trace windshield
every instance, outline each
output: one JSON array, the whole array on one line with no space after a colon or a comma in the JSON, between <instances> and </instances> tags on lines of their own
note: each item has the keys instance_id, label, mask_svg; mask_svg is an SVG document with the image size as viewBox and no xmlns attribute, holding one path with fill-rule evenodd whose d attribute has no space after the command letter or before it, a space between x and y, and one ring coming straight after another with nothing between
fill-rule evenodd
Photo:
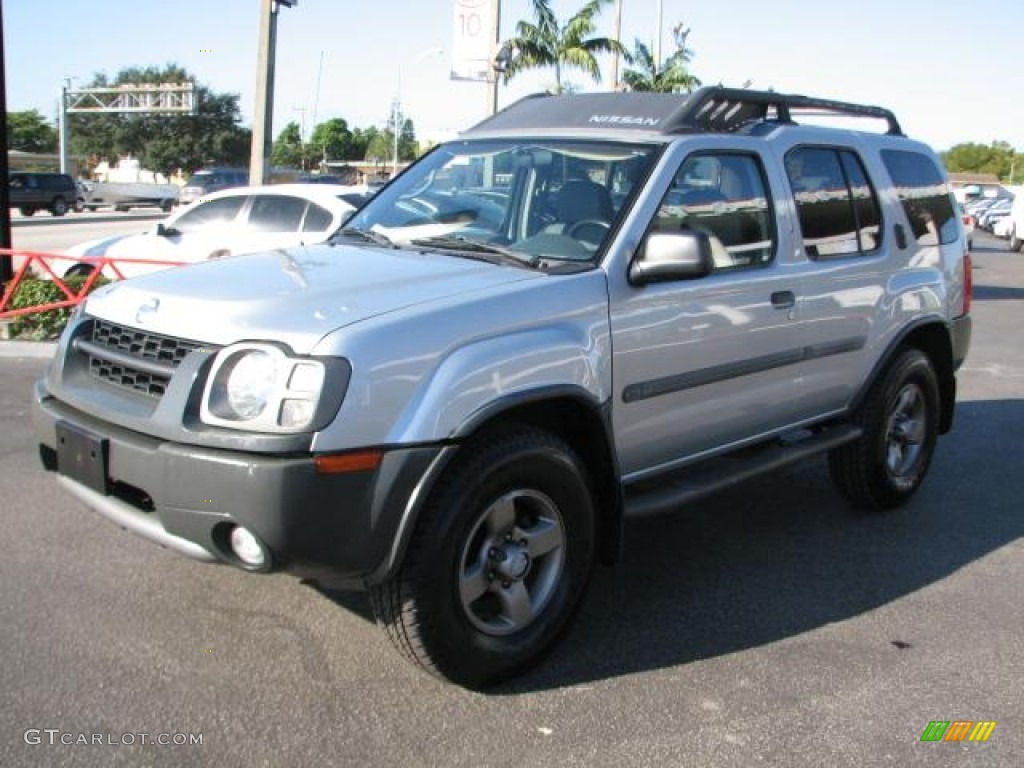
<instances>
[{"instance_id":1,"label":"windshield","mask_svg":"<svg viewBox=\"0 0 1024 768\"><path fill-rule=\"evenodd\" d=\"M368 203L346 223L346 232L372 233L398 247L435 247L446 250L489 251L522 258L523 262L569 261L593 263L655 157L658 146L594 141L504 139L455 142L441 146L406 171Z\"/></svg>"}]
</instances>

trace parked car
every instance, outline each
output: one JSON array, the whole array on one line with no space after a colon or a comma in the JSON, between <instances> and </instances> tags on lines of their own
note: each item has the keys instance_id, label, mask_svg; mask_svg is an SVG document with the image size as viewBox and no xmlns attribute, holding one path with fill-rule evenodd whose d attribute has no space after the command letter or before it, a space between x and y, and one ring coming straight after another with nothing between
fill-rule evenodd
<instances>
[{"instance_id":1,"label":"parked car","mask_svg":"<svg viewBox=\"0 0 1024 768\"><path fill-rule=\"evenodd\" d=\"M1014 229L1014 221L1011 212L1007 212L1007 215L1001 217L996 220L992 227L992 234L1002 239L1010 239Z\"/></svg>"},{"instance_id":2,"label":"parked car","mask_svg":"<svg viewBox=\"0 0 1024 768\"><path fill-rule=\"evenodd\" d=\"M49 210L53 216L64 216L68 211L76 208L79 195L79 191L74 180L67 174L56 173L12 172L9 176L9 207L17 208L23 216L31 216L38 210Z\"/></svg>"},{"instance_id":3,"label":"parked car","mask_svg":"<svg viewBox=\"0 0 1024 768\"><path fill-rule=\"evenodd\" d=\"M1009 245L1010 249L1017 252L1021 251L1024 240L1024 194L1017 194L1011 207L1009 231Z\"/></svg>"},{"instance_id":4,"label":"parked car","mask_svg":"<svg viewBox=\"0 0 1024 768\"><path fill-rule=\"evenodd\" d=\"M1004 198L1000 200L988 207L979 215L977 225L987 231L991 232L996 221L1001 218L1009 215L1012 203L1012 200Z\"/></svg>"},{"instance_id":5,"label":"parked car","mask_svg":"<svg viewBox=\"0 0 1024 768\"><path fill-rule=\"evenodd\" d=\"M975 228L975 220L973 216L966 211L966 207L962 204L958 205L968 249L973 249L973 236Z\"/></svg>"},{"instance_id":6,"label":"parked car","mask_svg":"<svg viewBox=\"0 0 1024 768\"><path fill-rule=\"evenodd\" d=\"M179 192L177 199L178 205L188 205L198 200L205 199L213 193L221 190L249 185L249 170L244 168L213 167L196 171L189 179L185 186Z\"/></svg>"},{"instance_id":7,"label":"parked car","mask_svg":"<svg viewBox=\"0 0 1024 768\"><path fill-rule=\"evenodd\" d=\"M120 526L182 554L252 572L287 571L327 587L367 588L377 622L404 657L431 673L473 688L505 679L535 663L565 637L597 564L616 561L628 518L679 511L700 497L811 457L825 459L837 491L854 506L882 512L910 502L956 417L956 372L968 353L971 329L970 253L942 164L931 148L906 136L890 110L784 93L707 87L688 95L616 92L526 97L421 157L354 214L329 243L223 259L101 287L71 318L32 402L43 467L60 475L60 487ZM885 134L815 125L821 112L885 122ZM928 519L927 498L901 523L875 526L873 547ZM648 594L649 610L674 610L687 597Z\"/></svg>"},{"instance_id":8,"label":"parked car","mask_svg":"<svg viewBox=\"0 0 1024 768\"><path fill-rule=\"evenodd\" d=\"M268 187L245 187L217 192L190 206L178 210L147 233L94 240L80 244L66 251L68 255L93 258L103 256L130 259L193 262L288 246L323 242L340 227L356 207L345 199L350 190L345 186L287 184ZM167 268L167 265L124 262L117 269L127 278ZM86 274L94 268L88 261L71 264L65 274ZM109 277L116 277L116 271L108 265L103 272Z\"/></svg>"},{"instance_id":9,"label":"parked car","mask_svg":"<svg viewBox=\"0 0 1024 768\"><path fill-rule=\"evenodd\" d=\"M991 197L989 198L980 198L969 202L966 206L966 210L977 219L986 209L1003 199L999 197Z\"/></svg>"}]
</instances>

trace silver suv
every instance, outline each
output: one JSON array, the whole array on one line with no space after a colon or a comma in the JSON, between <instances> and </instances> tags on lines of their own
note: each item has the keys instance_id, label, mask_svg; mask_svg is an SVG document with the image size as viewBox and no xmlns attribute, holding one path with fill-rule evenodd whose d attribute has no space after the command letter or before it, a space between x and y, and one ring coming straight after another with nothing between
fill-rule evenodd
<instances>
[{"instance_id":1,"label":"silver suv","mask_svg":"<svg viewBox=\"0 0 1024 768\"><path fill-rule=\"evenodd\" d=\"M505 679L541 657L566 630L596 562L614 562L626 518L676 510L703 494L811 455L825 454L838 490L859 508L886 509L906 503L925 478L938 438L952 426L956 381L970 338L970 269L963 232L943 171L930 149L905 137L888 110L776 93L710 88L691 95L603 94L527 98L429 153L370 200L329 243L224 259L102 287L73 315L50 369L35 389L34 415L43 461L68 492L120 525L179 552L257 572L281 569L324 583L368 588L378 620L398 649L429 672L474 687ZM810 125L808 113L825 113L881 126L866 132Z\"/></svg>"}]
</instances>

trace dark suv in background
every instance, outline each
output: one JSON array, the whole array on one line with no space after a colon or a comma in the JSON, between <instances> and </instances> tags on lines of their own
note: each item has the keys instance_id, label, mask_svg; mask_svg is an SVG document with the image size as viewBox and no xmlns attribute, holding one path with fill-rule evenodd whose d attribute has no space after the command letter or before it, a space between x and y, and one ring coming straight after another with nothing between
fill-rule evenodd
<instances>
[{"instance_id":1,"label":"dark suv in background","mask_svg":"<svg viewBox=\"0 0 1024 768\"><path fill-rule=\"evenodd\" d=\"M18 208L23 216L32 216L37 210L47 209L55 216L62 216L75 207L79 193L74 180L68 174L52 173L17 172L9 174L9 206Z\"/></svg>"}]
</instances>

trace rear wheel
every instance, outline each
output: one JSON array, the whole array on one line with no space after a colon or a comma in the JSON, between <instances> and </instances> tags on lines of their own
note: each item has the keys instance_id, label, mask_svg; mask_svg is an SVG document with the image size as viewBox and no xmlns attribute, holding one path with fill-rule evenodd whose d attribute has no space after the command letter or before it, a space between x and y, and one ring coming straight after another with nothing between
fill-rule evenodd
<instances>
[{"instance_id":1,"label":"rear wheel","mask_svg":"<svg viewBox=\"0 0 1024 768\"><path fill-rule=\"evenodd\" d=\"M585 467L571 448L560 437L532 428L521 427L489 433L468 444L442 478L423 509L402 568L394 580L370 590L377 621L402 654L434 674L466 686L479 687L505 679L540 659L567 627L582 597L592 563L594 547L594 505Z\"/></svg>"},{"instance_id":2,"label":"rear wheel","mask_svg":"<svg viewBox=\"0 0 1024 768\"><path fill-rule=\"evenodd\" d=\"M940 398L937 376L928 357L918 349L906 348L899 353L881 376L875 382L854 417L854 422L864 430L862 438L829 452L830 474L838 489L858 507L877 510L892 508L905 503L919 487L929 468L936 441Z\"/></svg>"},{"instance_id":3,"label":"rear wheel","mask_svg":"<svg viewBox=\"0 0 1024 768\"><path fill-rule=\"evenodd\" d=\"M24 216L29 217L33 215L36 211L35 207L29 206L19 206L19 212Z\"/></svg>"},{"instance_id":4,"label":"rear wheel","mask_svg":"<svg viewBox=\"0 0 1024 768\"><path fill-rule=\"evenodd\" d=\"M1016 228L1016 226L1014 226L1009 239L1009 248L1014 251L1020 252L1022 248L1022 241L1018 235Z\"/></svg>"}]
</instances>

